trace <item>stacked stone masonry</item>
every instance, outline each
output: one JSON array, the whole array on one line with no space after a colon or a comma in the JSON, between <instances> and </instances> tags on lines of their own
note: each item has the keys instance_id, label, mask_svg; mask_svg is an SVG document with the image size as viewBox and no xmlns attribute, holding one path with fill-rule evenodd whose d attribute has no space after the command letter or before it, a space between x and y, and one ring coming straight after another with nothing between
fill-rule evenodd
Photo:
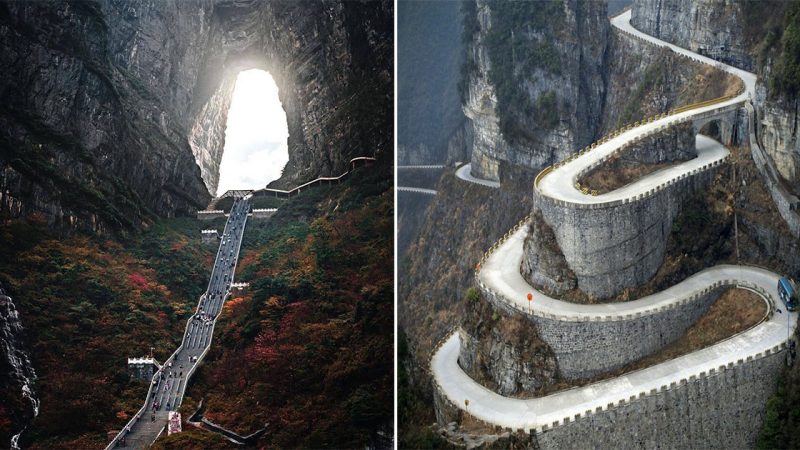
<instances>
[{"instance_id":1,"label":"stacked stone masonry","mask_svg":"<svg viewBox=\"0 0 800 450\"><path fill-rule=\"evenodd\" d=\"M603 448L636 449L645 448L746 448L754 446L758 431L753 422L763 420L766 402L771 395L786 357L785 346L779 346L753 357L711 370L650 391L640 393L607 405L533 429L519 430L505 429L469 415L469 411L452 402L434 378L434 406L438 424L465 423L467 416L473 426L480 425L482 429L472 431L488 434L499 434L504 431L528 434L533 445L542 449Z\"/></svg>"},{"instance_id":2,"label":"stacked stone masonry","mask_svg":"<svg viewBox=\"0 0 800 450\"><path fill-rule=\"evenodd\" d=\"M614 296L626 288L641 285L654 275L662 263L667 241L673 221L680 210L683 200L706 188L719 168L710 164L695 172L687 174L629 200L604 204L585 204L580 206L548 198L534 190L534 208L540 210L544 219L555 232L558 243L570 268L577 276L579 289L600 299Z\"/></svg>"},{"instance_id":3,"label":"stacked stone masonry","mask_svg":"<svg viewBox=\"0 0 800 450\"><path fill-rule=\"evenodd\" d=\"M566 379L576 379L587 378L613 370L652 354L685 334L686 330L705 314L709 308L727 287L733 287L734 283L720 284L698 292L685 300L673 305L656 310L648 314L631 315L620 319L600 316L587 321L566 320L535 315L526 315L536 327L541 338L549 345L556 355L561 376ZM495 293L481 286L482 293L492 305L510 314L520 314L509 303L497 297Z\"/></svg>"},{"instance_id":4,"label":"stacked stone masonry","mask_svg":"<svg viewBox=\"0 0 800 450\"><path fill-rule=\"evenodd\" d=\"M754 446L759 428L752 425L763 420L766 403L772 392L785 358L785 351L781 350L698 376L650 393L642 393L601 411L589 411L580 417L567 418L546 430L537 430L536 437L542 449L579 448L607 448L628 449L653 448L745 448Z\"/></svg>"}]
</instances>

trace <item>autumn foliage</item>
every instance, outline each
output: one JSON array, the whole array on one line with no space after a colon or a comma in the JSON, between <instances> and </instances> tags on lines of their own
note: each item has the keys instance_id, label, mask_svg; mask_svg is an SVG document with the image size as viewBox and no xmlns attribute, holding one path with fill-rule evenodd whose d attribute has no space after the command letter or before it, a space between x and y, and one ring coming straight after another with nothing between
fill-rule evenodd
<instances>
[{"instance_id":1,"label":"autumn foliage","mask_svg":"<svg viewBox=\"0 0 800 450\"><path fill-rule=\"evenodd\" d=\"M149 230L123 239L96 238L78 235L63 237L54 235L40 224L28 222L11 223L0 227L0 278L17 305L38 379L34 387L41 401L40 414L23 435L22 448L45 449L82 449L103 448L107 442L107 431L121 428L140 407L147 389L147 382L130 381L126 365L126 357L147 355L153 346L156 358L163 361L178 344L183 324L204 288L210 267L204 265L205 254L214 251L199 246L199 223L180 219L156 224ZM0 445L5 445L12 412L0 407ZM18 392L6 392L0 386L0 405L20 396ZM178 271L182 272L180 279L171 275Z\"/></svg>"},{"instance_id":2,"label":"autumn foliage","mask_svg":"<svg viewBox=\"0 0 800 450\"><path fill-rule=\"evenodd\" d=\"M206 363L188 392L193 402L205 397L205 416L214 422L246 435L269 423L270 432L258 442L267 448L320 448L362 448L375 441L379 429L391 434L393 403L393 226L391 189L367 178L332 189L320 188L317 192L289 201L269 223L248 222L246 248L236 277L251 284L251 290L227 305L215 336L216 342Z\"/></svg>"}]
</instances>

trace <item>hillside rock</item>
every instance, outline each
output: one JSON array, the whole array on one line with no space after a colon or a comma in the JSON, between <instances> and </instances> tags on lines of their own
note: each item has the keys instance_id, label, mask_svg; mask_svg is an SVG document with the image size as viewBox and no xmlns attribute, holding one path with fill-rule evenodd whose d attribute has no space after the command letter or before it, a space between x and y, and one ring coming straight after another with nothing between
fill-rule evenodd
<instances>
[{"instance_id":1,"label":"hillside rock","mask_svg":"<svg viewBox=\"0 0 800 450\"><path fill-rule=\"evenodd\" d=\"M7 69L0 84L3 100L0 104L2 193L0 204L5 215L43 214L49 222L95 228L135 226L153 214L168 216L186 214L206 205L216 187L224 139L223 131L234 80L240 71L252 68L267 70L276 81L289 127L289 161L277 186L290 186L320 175L340 174L353 156L375 155L387 157L391 149L392 11L391 2L282 1L274 2L220 0L151 2L145 1L98 0L54 2L4 2L0 7L0 64Z\"/></svg>"},{"instance_id":2,"label":"hillside rock","mask_svg":"<svg viewBox=\"0 0 800 450\"><path fill-rule=\"evenodd\" d=\"M466 18L467 26L474 29L472 42L468 49L468 79L463 109L473 128L474 143L471 158L473 175L494 180L499 180L500 161L535 169L539 169L560 159L588 144L597 136L605 95L605 70L609 25L606 14L607 6L604 2L579 2L572 0L544 4L535 2L507 3L488 0L478 0L471 18Z\"/></svg>"},{"instance_id":3,"label":"hillside rock","mask_svg":"<svg viewBox=\"0 0 800 450\"><path fill-rule=\"evenodd\" d=\"M521 264L520 272L525 279L534 286L542 287L554 295L559 296L572 289L577 288L577 279L574 272L570 268L558 245L557 239L552 229L543 219L541 212L537 210L532 215L532 220L524 244L524 257Z\"/></svg>"},{"instance_id":4,"label":"hillside rock","mask_svg":"<svg viewBox=\"0 0 800 450\"><path fill-rule=\"evenodd\" d=\"M465 318L461 334L462 343L458 360L459 364L467 374L488 388L502 395L533 394L555 382L559 376L557 359L551 348L539 337L535 324L519 314L510 315L481 298L471 298L468 295Z\"/></svg>"}]
</instances>

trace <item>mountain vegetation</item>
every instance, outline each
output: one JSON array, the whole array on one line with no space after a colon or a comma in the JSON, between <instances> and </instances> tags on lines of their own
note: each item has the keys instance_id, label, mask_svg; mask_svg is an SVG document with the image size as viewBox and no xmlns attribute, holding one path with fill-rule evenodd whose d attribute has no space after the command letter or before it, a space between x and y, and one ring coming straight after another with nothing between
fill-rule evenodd
<instances>
[{"instance_id":1,"label":"mountain vegetation","mask_svg":"<svg viewBox=\"0 0 800 450\"><path fill-rule=\"evenodd\" d=\"M147 382L130 380L125 358L148 355L152 346L154 357L163 361L179 343L183 324L203 291L210 271L213 249L199 244L199 223L190 219L158 220L148 229L122 239L81 235L59 236L35 215L0 226L0 280L14 300L30 343L32 362L39 377L34 386L41 402L40 414L23 436L22 447L40 449L102 448L107 441L106 431L120 428L139 408L147 390ZM0 442L9 442L12 411L0 407ZM2 387L0 394L1 404L19 395Z\"/></svg>"},{"instance_id":2,"label":"mountain vegetation","mask_svg":"<svg viewBox=\"0 0 800 450\"><path fill-rule=\"evenodd\" d=\"M539 70L555 75L561 72L561 61L558 53L548 37L537 37L544 30L558 29L552 23L558 23L563 6L560 0L545 2L502 2L498 1L489 3L493 19L486 43L492 66L488 76L496 91L500 124L503 135L510 139L515 135L514 131L522 125L517 125L518 117L536 115L540 125L547 129L554 127L558 121L558 113L555 95L552 91L539 97L534 104L523 90L525 80L533 75Z\"/></svg>"},{"instance_id":3,"label":"mountain vegetation","mask_svg":"<svg viewBox=\"0 0 800 450\"><path fill-rule=\"evenodd\" d=\"M251 289L231 298L224 308L207 363L199 370L184 405L185 418L193 411L199 398L206 397L206 418L243 433L270 423L263 444L278 447L364 447L392 436L393 386L393 220L391 179L385 166L361 170L341 185L314 188L283 202L271 221L249 220L236 279L251 283ZM35 215L0 226L0 282L17 304L38 378L34 386L41 403L40 413L23 435L22 447L36 449L102 449L108 441L108 431L120 429L141 406L149 384L130 379L125 359L150 354L163 362L179 344L184 325L206 287L216 247L200 243L201 228L222 228L224 221L202 222L189 218L157 219L147 229L116 237L79 234L60 235ZM225 448L231 444L212 432L195 430L161 439L160 448ZM19 393L3 385L0 390L0 441L9 442Z\"/></svg>"},{"instance_id":4,"label":"mountain vegetation","mask_svg":"<svg viewBox=\"0 0 800 450\"><path fill-rule=\"evenodd\" d=\"M246 436L269 423L268 432L258 443L276 448L353 448L373 445L392 433L393 401L393 220L391 180L385 174L364 172L337 186L314 188L288 200L269 221L249 220L243 244L243 255L237 269L237 280L251 283L249 289L233 295L226 304L215 332L215 343L190 386L183 409L185 417L192 413L200 399L204 399L204 417ZM171 440L164 438L165 449Z\"/></svg>"}]
</instances>

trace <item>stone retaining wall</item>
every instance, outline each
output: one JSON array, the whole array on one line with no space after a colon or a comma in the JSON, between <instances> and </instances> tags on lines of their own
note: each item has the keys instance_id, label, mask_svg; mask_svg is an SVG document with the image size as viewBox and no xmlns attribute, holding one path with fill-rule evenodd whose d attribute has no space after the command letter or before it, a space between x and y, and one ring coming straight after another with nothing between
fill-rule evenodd
<instances>
[{"instance_id":1,"label":"stone retaining wall","mask_svg":"<svg viewBox=\"0 0 800 450\"><path fill-rule=\"evenodd\" d=\"M785 344L738 361L647 392L642 392L596 409L529 430L510 430L470 416L466 406L457 404L446 396L441 386L433 379L433 397L437 421L442 427L452 422L463 424L468 416L471 424L484 426L475 433L498 434L507 431L528 434L535 447L543 449L606 448L632 449L653 448L753 448L764 417L766 402L774 391L780 371L786 357Z\"/></svg>"},{"instance_id":2,"label":"stone retaining wall","mask_svg":"<svg viewBox=\"0 0 800 450\"><path fill-rule=\"evenodd\" d=\"M718 369L709 374L703 374L648 394L644 393L600 411L590 412L580 417L560 421L558 426L535 433L542 449L603 448L629 449L652 448L725 448L753 448L765 413L765 405L776 386L778 376L785 359L785 349Z\"/></svg>"},{"instance_id":3,"label":"stone retaining wall","mask_svg":"<svg viewBox=\"0 0 800 450\"><path fill-rule=\"evenodd\" d=\"M483 296L495 307L509 314L524 314L535 324L540 338L549 345L556 356L561 377L568 379L586 378L615 369L654 353L685 334L686 330L705 314L708 309L725 289L737 285L732 281L725 281L696 292L673 304L659 308L649 314L633 314L620 317L604 316L591 317L585 320L527 314L513 308L511 304L483 285L479 284Z\"/></svg>"},{"instance_id":4,"label":"stone retaining wall","mask_svg":"<svg viewBox=\"0 0 800 450\"><path fill-rule=\"evenodd\" d=\"M671 232L672 223L682 207L683 200L706 188L717 172L720 161L698 169L633 198L622 201L603 204L577 204L551 199L542 195L534 188L534 209L539 209L545 221L554 231L556 239L569 267L578 278L578 286L583 292L598 298L612 297L627 287L639 286L651 278L662 264L668 237Z\"/></svg>"}]
</instances>

